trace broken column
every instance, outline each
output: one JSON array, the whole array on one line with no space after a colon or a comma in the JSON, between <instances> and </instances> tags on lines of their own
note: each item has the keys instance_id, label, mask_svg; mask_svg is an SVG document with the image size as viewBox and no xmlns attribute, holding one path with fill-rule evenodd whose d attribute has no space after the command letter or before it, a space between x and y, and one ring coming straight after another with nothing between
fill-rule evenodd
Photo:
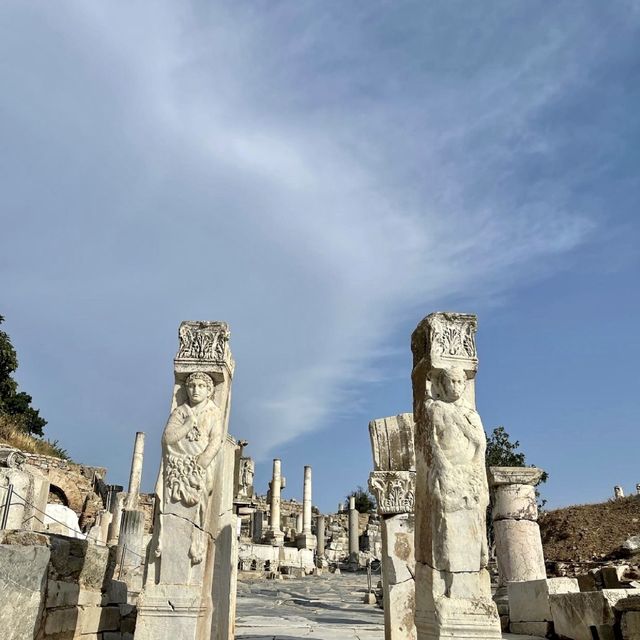
<instances>
[{"instance_id":1,"label":"broken column","mask_svg":"<svg viewBox=\"0 0 640 640\"><path fill-rule=\"evenodd\" d=\"M138 509L138 502L143 464L145 435L142 431L136 433L132 459L128 491L121 517L120 530L118 540L117 560L120 566L121 579L127 583L130 591L139 592L142 586L142 570L145 558L144 535L145 517L143 511Z\"/></svg>"},{"instance_id":2,"label":"broken column","mask_svg":"<svg viewBox=\"0 0 640 640\"><path fill-rule=\"evenodd\" d=\"M413 367L412 378L414 401L416 469L415 538L416 570L416 627L418 640L453 638L457 640L501 638L500 622L495 604L491 598L486 531L486 512L489 496L485 465L486 438L481 420L476 410L474 381L478 364L475 342L476 316L456 313L433 313L420 322L412 336Z\"/></svg>"},{"instance_id":3,"label":"broken column","mask_svg":"<svg viewBox=\"0 0 640 640\"><path fill-rule=\"evenodd\" d=\"M325 567L325 516L321 514L317 516L316 523L317 548L316 561L316 565L320 568Z\"/></svg>"},{"instance_id":4,"label":"broken column","mask_svg":"<svg viewBox=\"0 0 640 640\"><path fill-rule=\"evenodd\" d=\"M234 469L237 443L227 435L231 386L234 364L229 347L229 329L225 322L187 322L180 324L178 353L174 361L174 388L170 415L162 436L162 455L156 493L153 537L151 541L144 589L139 597L135 640L155 640L164 637L186 640L226 640L232 637L234 600L230 592L230 585L235 585L236 518L232 512L234 489Z\"/></svg>"},{"instance_id":5,"label":"broken column","mask_svg":"<svg viewBox=\"0 0 640 640\"><path fill-rule=\"evenodd\" d=\"M316 536L312 534L311 526L312 512L312 473L311 466L304 466L303 497L302 528L300 533L296 539L296 543L299 549L308 549L312 550L316 548L317 544Z\"/></svg>"},{"instance_id":6,"label":"broken column","mask_svg":"<svg viewBox=\"0 0 640 640\"><path fill-rule=\"evenodd\" d=\"M406 413L401 415L370 421L369 428L373 456L374 470L369 477L369 486L376 499L378 513L381 517L383 606L385 619L385 640L415 640L415 583L414 524L415 478L414 423L412 413Z\"/></svg>"},{"instance_id":7,"label":"broken column","mask_svg":"<svg viewBox=\"0 0 640 640\"><path fill-rule=\"evenodd\" d=\"M492 489L493 497L491 510L499 577L498 588L494 597L502 619L506 622L505 616L509 615L507 585L512 582L521 582L545 579L546 574L540 530L537 522L538 510L535 488L544 472L534 467L490 467L489 472L489 483ZM511 618L511 622L544 622L540 620L522 619L519 613L517 619Z\"/></svg>"},{"instance_id":8,"label":"broken column","mask_svg":"<svg viewBox=\"0 0 640 640\"><path fill-rule=\"evenodd\" d=\"M278 459L274 459L273 464L272 479L270 483L270 511L269 526L265 535L266 540L275 546L281 546L284 542L284 534L281 528L280 506L282 477L281 472L281 461Z\"/></svg>"},{"instance_id":9,"label":"broken column","mask_svg":"<svg viewBox=\"0 0 640 640\"><path fill-rule=\"evenodd\" d=\"M349 560L357 562L359 555L359 521L358 512L355 506L355 496L349 496L349 514L348 518L349 528Z\"/></svg>"}]
</instances>

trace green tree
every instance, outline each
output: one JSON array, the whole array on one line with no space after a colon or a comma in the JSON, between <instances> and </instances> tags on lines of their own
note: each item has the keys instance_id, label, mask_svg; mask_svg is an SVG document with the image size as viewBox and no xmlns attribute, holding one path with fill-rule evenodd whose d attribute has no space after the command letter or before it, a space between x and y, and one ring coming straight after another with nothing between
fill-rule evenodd
<instances>
[{"instance_id":1,"label":"green tree","mask_svg":"<svg viewBox=\"0 0 640 640\"><path fill-rule=\"evenodd\" d=\"M372 495L368 490L361 486L359 486L346 496L346 504L348 509L349 498L354 497L356 510L360 513L368 513L375 510L376 507L374 499Z\"/></svg>"},{"instance_id":2,"label":"green tree","mask_svg":"<svg viewBox=\"0 0 640 640\"><path fill-rule=\"evenodd\" d=\"M492 434L487 436L487 444L485 458L487 467L495 466L514 467L527 467L525 454L517 449L521 446L519 441L511 442L510 437L503 426L494 427ZM548 475L545 471L541 478L540 483L546 482Z\"/></svg>"},{"instance_id":3,"label":"green tree","mask_svg":"<svg viewBox=\"0 0 640 640\"><path fill-rule=\"evenodd\" d=\"M18 391L18 383L13 379L12 375L18 367L18 361L16 352L7 333L0 330L0 414L12 416L19 428L29 434L42 436L44 427L48 423L39 415L39 411L31 406L32 397L23 391ZM4 321L4 317L0 315L0 325Z\"/></svg>"}]
</instances>

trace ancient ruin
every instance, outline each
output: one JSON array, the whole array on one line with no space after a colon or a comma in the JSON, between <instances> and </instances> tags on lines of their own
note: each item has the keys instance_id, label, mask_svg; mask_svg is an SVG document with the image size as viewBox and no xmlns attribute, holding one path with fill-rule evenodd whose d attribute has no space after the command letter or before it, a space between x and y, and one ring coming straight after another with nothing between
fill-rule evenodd
<instances>
[{"instance_id":1,"label":"ancient ruin","mask_svg":"<svg viewBox=\"0 0 640 640\"><path fill-rule=\"evenodd\" d=\"M545 558L545 550L561 548L570 517L538 512L536 486L544 473L537 467L485 467L485 435L475 405L475 377L478 363L475 345L476 316L438 312L423 319L412 336L414 411L369 422L373 466L368 483L377 508L358 513L354 491L333 513L322 513L313 503L312 466L284 462L290 475L300 477L302 500L287 496L282 459L274 458L267 496L256 491L256 463L243 452L249 442L232 438L228 432L230 394L234 368L227 325L219 322L184 322L180 325L171 410L162 435L162 459L154 494L140 493L146 434L135 433L128 488L105 483L106 470L0 446L0 593L11 606L0 606L0 627L8 640L153 640L166 637L178 640L231 640L235 638L296 638L300 637L402 640L500 638L503 634L577 640L638 640L640 633L640 538L625 526L640 519L638 495L625 496L621 487L600 508L602 522L624 521L625 538L590 563L563 561L578 545ZM589 511L595 504L566 509L591 525L596 519ZM490 487L491 549L486 539ZM241 612L236 616L236 597L241 597Z\"/></svg>"},{"instance_id":2,"label":"ancient ruin","mask_svg":"<svg viewBox=\"0 0 640 640\"><path fill-rule=\"evenodd\" d=\"M486 530L486 513L489 497L485 466L485 436L481 420L475 409L474 380L478 364L475 342L476 316L454 313L436 313L428 316L418 325L412 336L413 367L412 376L414 399L416 470L415 535L416 575L416 624L418 640L425 640L452 637L459 639L502 637L496 606L491 597Z\"/></svg>"},{"instance_id":3,"label":"ancient ruin","mask_svg":"<svg viewBox=\"0 0 640 640\"><path fill-rule=\"evenodd\" d=\"M231 593L234 584L235 560L235 519L231 512L233 496L233 469L236 445L228 436L229 403L234 364L229 347L229 329L224 322L182 322L179 332L179 348L174 364L175 383L170 415L162 437L162 458L156 489L157 498L153 538L150 545L144 587L138 602L138 617L135 640L153 640L163 636L197 640L214 637L218 639L233 637L233 597Z\"/></svg>"},{"instance_id":4,"label":"ancient ruin","mask_svg":"<svg viewBox=\"0 0 640 640\"><path fill-rule=\"evenodd\" d=\"M401 415L375 420L368 424L373 456L374 471L369 475L369 485L376 499L382 527L382 570L383 604L385 616L385 640L414 640L416 636L415 621L415 563L414 540L415 476L414 422L412 413L406 413Z\"/></svg>"}]
</instances>

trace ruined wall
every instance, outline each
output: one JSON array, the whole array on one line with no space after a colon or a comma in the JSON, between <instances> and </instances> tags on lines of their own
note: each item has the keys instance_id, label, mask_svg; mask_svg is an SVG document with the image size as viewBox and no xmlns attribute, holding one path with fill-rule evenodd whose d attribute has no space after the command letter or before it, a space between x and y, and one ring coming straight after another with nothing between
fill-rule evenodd
<instances>
[{"instance_id":1,"label":"ruined wall","mask_svg":"<svg viewBox=\"0 0 640 640\"><path fill-rule=\"evenodd\" d=\"M135 607L127 603L127 590L125 584L114 579L115 558L113 549L85 540L81 540L50 534L5 530L0 533L0 625L3 640L65 640L78 637L94 640L118 639L132 640L136 615Z\"/></svg>"}]
</instances>

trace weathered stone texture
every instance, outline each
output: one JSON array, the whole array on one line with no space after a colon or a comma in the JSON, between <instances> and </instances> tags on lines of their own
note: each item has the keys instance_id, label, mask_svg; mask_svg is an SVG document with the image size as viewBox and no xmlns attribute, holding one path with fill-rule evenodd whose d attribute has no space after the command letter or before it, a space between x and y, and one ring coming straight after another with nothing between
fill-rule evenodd
<instances>
[{"instance_id":1,"label":"weathered stone texture","mask_svg":"<svg viewBox=\"0 0 640 640\"><path fill-rule=\"evenodd\" d=\"M550 605L556 634L577 640L592 640L593 636L590 627L602 628L602 633L611 632L615 621L614 607L618 601L626 597L640 594L640 590L634 589L607 589L600 591L550 595Z\"/></svg>"},{"instance_id":2,"label":"weathered stone texture","mask_svg":"<svg viewBox=\"0 0 640 640\"><path fill-rule=\"evenodd\" d=\"M3 543L0 547L0 628L3 640L33 640L40 625L43 611L45 590L50 553L49 548L43 545L32 546L7 545Z\"/></svg>"},{"instance_id":3,"label":"weathered stone texture","mask_svg":"<svg viewBox=\"0 0 640 640\"><path fill-rule=\"evenodd\" d=\"M485 520L489 497L484 458L486 442L483 426L475 407L474 380L478 365L475 342L476 316L454 313L435 313L426 317L417 327L412 336L413 367L412 376L414 399L416 474L415 533L416 574L416 626L418 640L488 638L499 640L501 636L500 622L495 604L491 598Z\"/></svg>"}]
</instances>

